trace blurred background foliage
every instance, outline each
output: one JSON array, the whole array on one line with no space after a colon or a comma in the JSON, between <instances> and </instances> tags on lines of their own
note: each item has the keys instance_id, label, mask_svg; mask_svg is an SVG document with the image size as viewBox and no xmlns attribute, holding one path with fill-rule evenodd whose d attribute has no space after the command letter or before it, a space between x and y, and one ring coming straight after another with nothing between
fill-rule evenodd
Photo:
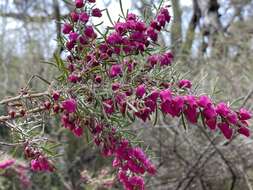
<instances>
[{"instance_id":1,"label":"blurred background foliage","mask_svg":"<svg viewBox=\"0 0 253 190\"><path fill-rule=\"evenodd\" d=\"M253 0L165 0L165 4L171 5L172 22L168 31L159 39L162 46L170 46L175 56L175 62L182 73L186 73L186 78L193 80L197 94L209 93L217 100L229 101L235 107L245 106L252 110L253 104ZM222 137L217 137L215 133L204 132L200 126L189 126L188 130L184 131L181 123L170 118L160 119L158 126L152 127L147 123L137 123L132 127L154 152L154 159L159 169L158 175L148 179L147 189L176 190L190 189L195 190L230 190L234 189L253 190L253 147L252 137L248 139L237 137L231 142L227 143ZM47 63L53 61L53 54L61 49L57 43L57 39L60 35L61 27L60 19L74 8L68 0L0 0L0 99L17 94L33 75L37 75L50 81L57 75L55 68ZM57 173L49 174L31 173L27 174L31 183L24 188L35 189L69 190L76 189L122 189L118 184L110 185L113 181L113 171L110 167L111 161L99 156L99 151L90 145L85 138L81 140L61 129L58 121L50 121L46 127L47 135L61 143L57 149L62 154L59 158L57 164ZM122 1L125 8L140 14L145 18L152 16L151 5L160 2L157 0ZM0 189L24 189L13 169L8 174L0 172ZM114 21L120 12L114 7L119 7L117 0L98 1L99 7L106 7L113 15ZM13 151L7 146L0 143L0 161L4 159L6 155L17 157L23 164L23 156ZM37 78L31 84L33 90L42 92L48 88L46 84ZM4 142L10 137L10 133L1 125L0 130L0 141ZM105 13L103 19L105 26L110 24ZM0 107L0 115L5 114L4 108Z\"/></svg>"}]
</instances>

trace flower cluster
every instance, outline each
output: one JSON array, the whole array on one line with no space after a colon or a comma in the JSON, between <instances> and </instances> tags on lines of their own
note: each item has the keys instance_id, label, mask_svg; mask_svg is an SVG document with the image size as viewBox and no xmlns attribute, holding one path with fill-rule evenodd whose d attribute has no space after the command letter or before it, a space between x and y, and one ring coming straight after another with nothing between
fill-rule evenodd
<instances>
[{"instance_id":1,"label":"flower cluster","mask_svg":"<svg viewBox=\"0 0 253 190\"><path fill-rule=\"evenodd\" d=\"M54 104L58 105L61 116L61 122L64 127L69 129L77 136L82 136L84 126L88 128L93 137L95 144L100 147L103 155L113 157L113 167L117 168L119 181L123 183L124 189L144 189L144 183L143 174L148 173L152 175L157 171L154 166L139 145L135 145L123 135L120 129L125 124L120 118L129 123L137 117L144 122L151 119L154 112L161 112L165 115L185 118L194 125L200 121L206 126L213 130L218 127L227 139L231 139L234 130L246 136L249 136L247 120L251 118L250 114L245 108L235 112L225 103L214 104L208 96L199 96L191 94L192 81L188 80L171 81L170 79L162 80L150 77L147 73L152 72L161 72L172 65L173 56L169 51L163 52L155 51L159 35L171 18L167 8L161 8L150 22L146 23L133 13L128 13L123 20L118 20L108 32L100 38L96 33L97 28L89 22L91 17L102 17L102 11L90 5L96 1L87 1L75 0L76 9L70 15L63 27L63 32L66 36L65 48L69 54L67 58L67 81L71 84L76 86L81 93L78 98L78 91L68 91L62 94L60 98L58 93L53 93ZM140 55L145 58L140 61L136 61Z\"/></svg>"},{"instance_id":2,"label":"flower cluster","mask_svg":"<svg viewBox=\"0 0 253 190\"><path fill-rule=\"evenodd\" d=\"M52 164L48 159L48 158L43 155L43 153L28 145L26 145L24 149L25 155L27 159L31 159L30 166L33 171L44 171L53 172L54 170L54 166Z\"/></svg>"},{"instance_id":3,"label":"flower cluster","mask_svg":"<svg viewBox=\"0 0 253 190\"><path fill-rule=\"evenodd\" d=\"M91 17L101 17L103 12L94 6L95 0L75 0L75 9L70 13L63 26L63 36L61 41L67 54L66 61L57 62L62 75L58 82L57 91L51 91L51 100L44 101L43 108L49 113L60 116L62 126L68 129L77 137L81 137L85 129L92 138L94 142L101 150L102 155L113 157L112 166L117 169L119 180L127 190L145 190L143 175L148 174L153 175L157 172L155 166L141 148L140 144L134 143L130 137L124 133L124 128L131 126L135 120L139 119L144 122L150 120L159 113L168 116L180 118L194 124L201 123L212 130L219 129L228 140L237 132L248 137L250 133L248 121L251 117L251 113L243 107L236 112L226 103L216 103L208 96L203 95L199 96L192 93L192 81L185 79L180 80L174 74L172 62L174 57L169 50L160 50L157 44L159 35L170 21L171 17L166 6L157 11L154 18L147 23L131 12L125 15L110 27L106 33L100 36L94 31L99 31L97 27L91 23ZM26 145L24 151L27 158L31 159L31 168L35 171L53 171L54 167L46 156L36 148ZM13 118L18 114L12 111L9 116ZM26 115L24 111L18 115Z\"/></svg>"}]
</instances>

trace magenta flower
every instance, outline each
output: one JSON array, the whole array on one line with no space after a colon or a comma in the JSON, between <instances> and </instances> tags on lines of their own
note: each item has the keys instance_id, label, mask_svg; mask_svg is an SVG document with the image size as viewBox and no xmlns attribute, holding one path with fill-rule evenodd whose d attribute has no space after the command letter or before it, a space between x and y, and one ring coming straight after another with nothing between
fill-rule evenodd
<instances>
[{"instance_id":1,"label":"magenta flower","mask_svg":"<svg viewBox=\"0 0 253 190\"><path fill-rule=\"evenodd\" d=\"M79 35L75 32L70 32L69 35L69 40L72 41L76 42L78 38Z\"/></svg>"},{"instance_id":2,"label":"magenta flower","mask_svg":"<svg viewBox=\"0 0 253 190\"><path fill-rule=\"evenodd\" d=\"M251 136L250 135L250 132L248 128L246 127L241 127L238 129L238 133L239 133L247 137Z\"/></svg>"},{"instance_id":3,"label":"magenta flower","mask_svg":"<svg viewBox=\"0 0 253 190\"><path fill-rule=\"evenodd\" d=\"M223 117L227 117L230 112L230 110L227 104L226 104L222 102L220 103L216 106L216 112Z\"/></svg>"},{"instance_id":4,"label":"magenta flower","mask_svg":"<svg viewBox=\"0 0 253 190\"><path fill-rule=\"evenodd\" d=\"M160 26L163 27L164 27L166 23L166 19L164 14L160 14L157 16L157 20Z\"/></svg>"},{"instance_id":5,"label":"magenta flower","mask_svg":"<svg viewBox=\"0 0 253 190\"><path fill-rule=\"evenodd\" d=\"M203 110L203 114L205 118L209 120L209 119L216 118L217 114L214 107L212 106L208 107L207 107Z\"/></svg>"},{"instance_id":6,"label":"magenta flower","mask_svg":"<svg viewBox=\"0 0 253 190\"><path fill-rule=\"evenodd\" d=\"M109 75L112 79L113 78L122 74L122 65L120 64L114 64L116 65L112 65L109 71Z\"/></svg>"},{"instance_id":7,"label":"magenta flower","mask_svg":"<svg viewBox=\"0 0 253 190\"><path fill-rule=\"evenodd\" d=\"M94 38L95 35L96 37L96 35L92 26L86 26L85 30L84 31L85 36L89 38Z\"/></svg>"},{"instance_id":8,"label":"magenta flower","mask_svg":"<svg viewBox=\"0 0 253 190\"><path fill-rule=\"evenodd\" d=\"M218 126L223 134L227 139L231 139L233 132L233 131L229 126L227 123L223 122L221 123L219 123Z\"/></svg>"},{"instance_id":9,"label":"magenta flower","mask_svg":"<svg viewBox=\"0 0 253 190\"><path fill-rule=\"evenodd\" d=\"M199 106L204 108L209 107L213 104L212 103L211 99L207 96L200 96L198 102L198 104Z\"/></svg>"},{"instance_id":10,"label":"magenta flower","mask_svg":"<svg viewBox=\"0 0 253 190\"><path fill-rule=\"evenodd\" d=\"M144 84L140 85L136 88L136 96L140 98L142 98L146 92L146 88Z\"/></svg>"},{"instance_id":11,"label":"magenta flower","mask_svg":"<svg viewBox=\"0 0 253 190\"><path fill-rule=\"evenodd\" d=\"M56 91L53 91L52 96L54 100L54 101L58 101L60 97L60 92Z\"/></svg>"},{"instance_id":12,"label":"magenta flower","mask_svg":"<svg viewBox=\"0 0 253 190\"><path fill-rule=\"evenodd\" d=\"M164 102L168 100L171 100L172 96L172 94L170 90L168 89L160 91L160 97L163 103Z\"/></svg>"},{"instance_id":13,"label":"magenta flower","mask_svg":"<svg viewBox=\"0 0 253 190\"><path fill-rule=\"evenodd\" d=\"M97 17L102 17L102 14L100 9L96 8L94 9L92 9L92 16Z\"/></svg>"},{"instance_id":14,"label":"magenta flower","mask_svg":"<svg viewBox=\"0 0 253 190\"><path fill-rule=\"evenodd\" d=\"M75 99L71 98L69 99L67 99L62 102L62 108L68 113L72 113L76 111L77 107L77 103Z\"/></svg>"},{"instance_id":15,"label":"magenta flower","mask_svg":"<svg viewBox=\"0 0 253 190\"><path fill-rule=\"evenodd\" d=\"M188 121L190 121L192 123L197 123L198 116L198 112L197 112L196 108L195 108L188 106L184 111L184 113Z\"/></svg>"},{"instance_id":16,"label":"magenta flower","mask_svg":"<svg viewBox=\"0 0 253 190\"><path fill-rule=\"evenodd\" d=\"M114 103L112 99L108 99L108 100L103 101L103 107L106 114L111 115L114 111Z\"/></svg>"},{"instance_id":17,"label":"magenta flower","mask_svg":"<svg viewBox=\"0 0 253 190\"><path fill-rule=\"evenodd\" d=\"M66 22L63 26L63 33L65 34L69 34L73 29L72 25L67 23Z\"/></svg>"},{"instance_id":18,"label":"magenta flower","mask_svg":"<svg viewBox=\"0 0 253 190\"><path fill-rule=\"evenodd\" d=\"M206 123L206 124L211 130L215 130L217 125L215 124L217 123L216 118L210 118L212 119L207 119L205 123Z\"/></svg>"},{"instance_id":19,"label":"magenta flower","mask_svg":"<svg viewBox=\"0 0 253 190\"><path fill-rule=\"evenodd\" d=\"M111 34L107 37L107 43L111 45L121 44L122 40L122 38L120 34L116 32L115 32Z\"/></svg>"},{"instance_id":20,"label":"magenta flower","mask_svg":"<svg viewBox=\"0 0 253 190\"><path fill-rule=\"evenodd\" d=\"M73 22L77 22L79 19L79 14L78 13L74 11L75 12L71 12L70 15L71 18Z\"/></svg>"},{"instance_id":21,"label":"magenta flower","mask_svg":"<svg viewBox=\"0 0 253 190\"><path fill-rule=\"evenodd\" d=\"M82 12L82 14L81 12L79 18L81 22L86 23L89 21L89 16L86 12Z\"/></svg>"},{"instance_id":22,"label":"magenta flower","mask_svg":"<svg viewBox=\"0 0 253 190\"><path fill-rule=\"evenodd\" d=\"M151 40L155 42L156 40L157 42L158 36L157 32L155 32L154 28L150 27L149 27L146 31L148 36Z\"/></svg>"},{"instance_id":23,"label":"magenta flower","mask_svg":"<svg viewBox=\"0 0 253 190\"><path fill-rule=\"evenodd\" d=\"M126 32L127 28L127 24L123 22L117 22L114 27L117 33L122 34Z\"/></svg>"},{"instance_id":24,"label":"magenta flower","mask_svg":"<svg viewBox=\"0 0 253 190\"><path fill-rule=\"evenodd\" d=\"M75 127L73 130L74 135L78 137L81 137L83 133L83 128L81 127Z\"/></svg>"},{"instance_id":25,"label":"magenta flower","mask_svg":"<svg viewBox=\"0 0 253 190\"><path fill-rule=\"evenodd\" d=\"M76 8L81 8L85 5L84 4L83 0L75 0L75 4Z\"/></svg>"},{"instance_id":26,"label":"magenta flower","mask_svg":"<svg viewBox=\"0 0 253 190\"><path fill-rule=\"evenodd\" d=\"M242 107L239 111L239 119L242 120L248 120L252 117L250 112L247 110L243 108Z\"/></svg>"},{"instance_id":27,"label":"magenta flower","mask_svg":"<svg viewBox=\"0 0 253 190\"><path fill-rule=\"evenodd\" d=\"M192 82L190 80L184 79L182 80L180 80L178 84L179 88L191 88L192 86Z\"/></svg>"},{"instance_id":28,"label":"magenta flower","mask_svg":"<svg viewBox=\"0 0 253 190\"><path fill-rule=\"evenodd\" d=\"M11 166L15 163L15 160L11 159L10 159L0 162L0 169L5 169Z\"/></svg>"},{"instance_id":29,"label":"magenta flower","mask_svg":"<svg viewBox=\"0 0 253 190\"><path fill-rule=\"evenodd\" d=\"M170 100L166 100L165 102L161 103L161 108L162 112L167 113L165 114L169 114L173 117L177 116L178 117L179 117L184 105L184 101L183 97L179 96L178 96L174 97L174 98Z\"/></svg>"}]
</instances>

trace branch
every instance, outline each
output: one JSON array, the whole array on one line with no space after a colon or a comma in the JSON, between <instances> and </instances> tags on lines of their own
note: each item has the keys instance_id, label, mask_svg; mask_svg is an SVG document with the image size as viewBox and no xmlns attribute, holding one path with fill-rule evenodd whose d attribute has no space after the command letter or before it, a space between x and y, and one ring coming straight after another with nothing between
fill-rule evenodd
<instances>
[{"instance_id":1,"label":"branch","mask_svg":"<svg viewBox=\"0 0 253 190\"><path fill-rule=\"evenodd\" d=\"M1 101L0 100L0 105L3 104L8 104L10 102L18 101L18 100L30 98L35 98L43 96L48 96L49 94L49 92L45 91L47 92L38 93L34 94L30 94L24 95L22 94L15 97L8 98Z\"/></svg>"}]
</instances>

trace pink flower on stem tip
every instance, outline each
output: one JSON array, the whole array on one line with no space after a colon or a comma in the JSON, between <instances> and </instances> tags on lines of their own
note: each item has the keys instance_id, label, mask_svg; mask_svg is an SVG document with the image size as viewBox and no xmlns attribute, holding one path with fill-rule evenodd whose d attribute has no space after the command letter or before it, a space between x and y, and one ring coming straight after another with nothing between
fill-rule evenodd
<instances>
[{"instance_id":1,"label":"pink flower on stem tip","mask_svg":"<svg viewBox=\"0 0 253 190\"><path fill-rule=\"evenodd\" d=\"M186 79L183 79L179 81L178 84L179 88L189 88L189 90L192 86L192 82L191 81Z\"/></svg>"},{"instance_id":2,"label":"pink flower on stem tip","mask_svg":"<svg viewBox=\"0 0 253 190\"><path fill-rule=\"evenodd\" d=\"M102 17L102 14L100 9L96 8L92 9L92 16L97 17Z\"/></svg>"},{"instance_id":3,"label":"pink flower on stem tip","mask_svg":"<svg viewBox=\"0 0 253 190\"><path fill-rule=\"evenodd\" d=\"M106 114L111 115L114 111L114 103L112 99L108 99L108 100L103 101L103 107Z\"/></svg>"},{"instance_id":4,"label":"pink flower on stem tip","mask_svg":"<svg viewBox=\"0 0 253 190\"><path fill-rule=\"evenodd\" d=\"M116 65L112 65L109 71L109 75L112 79L113 78L122 74L122 65L120 64L114 64Z\"/></svg>"},{"instance_id":5,"label":"pink flower on stem tip","mask_svg":"<svg viewBox=\"0 0 253 190\"><path fill-rule=\"evenodd\" d=\"M75 4L76 8L81 8L85 5L84 4L83 0L75 0Z\"/></svg>"},{"instance_id":6,"label":"pink flower on stem tip","mask_svg":"<svg viewBox=\"0 0 253 190\"><path fill-rule=\"evenodd\" d=\"M239 133L247 137L251 136L250 135L250 130L246 127L243 126L238 129L238 133Z\"/></svg>"},{"instance_id":7,"label":"pink flower on stem tip","mask_svg":"<svg viewBox=\"0 0 253 190\"><path fill-rule=\"evenodd\" d=\"M228 106L228 105L223 102L219 103L216 107L216 112L223 117L227 117L230 112L230 110Z\"/></svg>"},{"instance_id":8,"label":"pink flower on stem tip","mask_svg":"<svg viewBox=\"0 0 253 190\"><path fill-rule=\"evenodd\" d=\"M140 98L142 98L146 92L146 88L144 84L140 85L136 88L136 96Z\"/></svg>"},{"instance_id":9,"label":"pink flower on stem tip","mask_svg":"<svg viewBox=\"0 0 253 190\"><path fill-rule=\"evenodd\" d=\"M217 125L215 124L217 123L216 118L210 118L212 119L207 119L205 122L208 127L212 130L215 130Z\"/></svg>"},{"instance_id":10,"label":"pink flower on stem tip","mask_svg":"<svg viewBox=\"0 0 253 190\"><path fill-rule=\"evenodd\" d=\"M239 114L239 119L242 120L248 120L252 117L250 112L244 108L241 108L239 111L238 116Z\"/></svg>"},{"instance_id":11,"label":"pink flower on stem tip","mask_svg":"<svg viewBox=\"0 0 253 190\"><path fill-rule=\"evenodd\" d=\"M11 159L10 159L0 162L0 169L5 169L11 166L15 163L15 160Z\"/></svg>"},{"instance_id":12,"label":"pink flower on stem tip","mask_svg":"<svg viewBox=\"0 0 253 190\"><path fill-rule=\"evenodd\" d=\"M172 94L170 90L169 89L165 89L165 90L160 91L160 97L162 101L163 102L164 102L171 99L172 98Z\"/></svg>"},{"instance_id":13,"label":"pink flower on stem tip","mask_svg":"<svg viewBox=\"0 0 253 190\"><path fill-rule=\"evenodd\" d=\"M79 19L79 14L78 13L74 11L75 12L71 12L70 15L71 18L73 22L77 22Z\"/></svg>"},{"instance_id":14,"label":"pink flower on stem tip","mask_svg":"<svg viewBox=\"0 0 253 190\"><path fill-rule=\"evenodd\" d=\"M200 107L204 108L208 107L212 105L212 103L211 99L207 96L203 95L204 96L200 96L197 102Z\"/></svg>"},{"instance_id":15,"label":"pink flower on stem tip","mask_svg":"<svg viewBox=\"0 0 253 190\"><path fill-rule=\"evenodd\" d=\"M231 139L231 138L233 134L233 130L230 128L228 123L222 122L223 123L219 123L218 126L223 134L227 139Z\"/></svg>"},{"instance_id":16,"label":"pink flower on stem tip","mask_svg":"<svg viewBox=\"0 0 253 190\"><path fill-rule=\"evenodd\" d=\"M92 26L86 26L85 30L84 31L85 36L89 38L94 38L96 35Z\"/></svg>"},{"instance_id":17,"label":"pink flower on stem tip","mask_svg":"<svg viewBox=\"0 0 253 190\"><path fill-rule=\"evenodd\" d=\"M77 104L75 99L71 98L66 100L65 99L62 103L62 106L64 110L68 113L72 113L76 111L77 108Z\"/></svg>"},{"instance_id":18,"label":"pink flower on stem tip","mask_svg":"<svg viewBox=\"0 0 253 190\"><path fill-rule=\"evenodd\" d=\"M63 26L63 30L62 30L64 34L68 34L73 30L73 26L71 24L65 23Z\"/></svg>"},{"instance_id":19,"label":"pink flower on stem tip","mask_svg":"<svg viewBox=\"0 0 253 190\"><path fill-rule=\"evenodd\" d=\"M89 16L86 12L82 12L82 14L81 12L79 18L81 22L86 23L89 21Z\"/></svg>"},{"instance_id":20,"label":"pink flower on stem tip","mask_svg":"<svg viewBox=\"0 0 253 190\"><path fill-rule=\"evenodd\" d=\"M83 128L81 127L75 127L73 130L74 135L78 137L81 137L83 133Z\"/></svg>"}]
</instances>

